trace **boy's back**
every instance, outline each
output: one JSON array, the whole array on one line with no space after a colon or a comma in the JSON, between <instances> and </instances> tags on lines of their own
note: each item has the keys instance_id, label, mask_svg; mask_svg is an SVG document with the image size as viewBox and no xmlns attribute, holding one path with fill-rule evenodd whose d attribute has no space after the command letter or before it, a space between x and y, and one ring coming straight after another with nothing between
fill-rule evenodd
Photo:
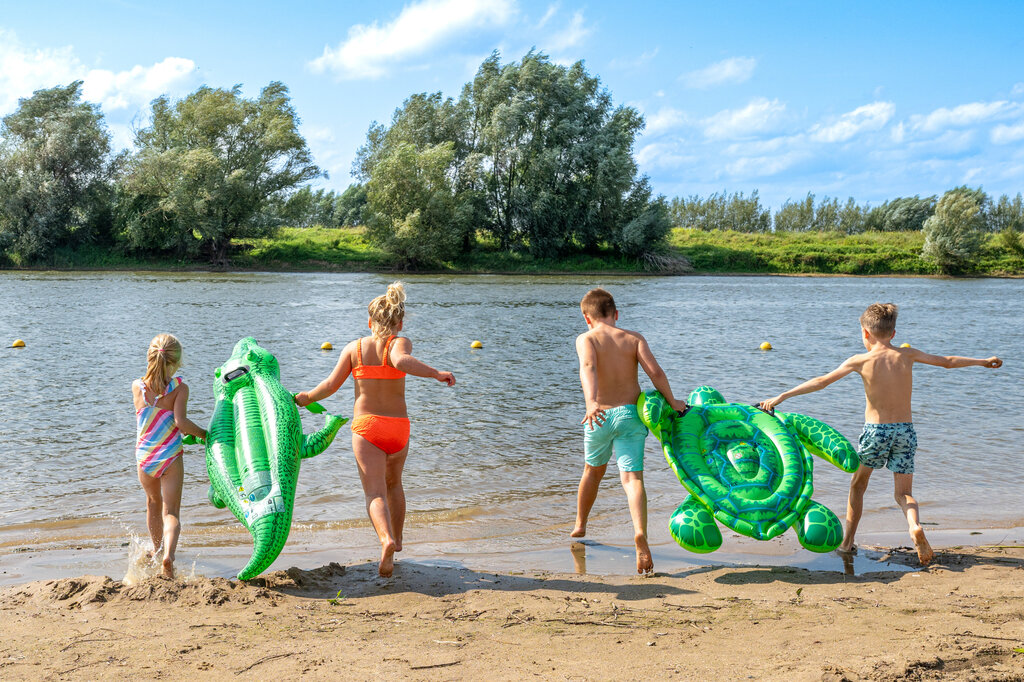
<instances>
[{"instance_id":1,"label":"boy's back","mask_svg":"<svg viewBox=\"0 0 1024 682\"><path fill-rule=\"evenodd\" d=\"M866 399L865 414L865 422L883 424L912 422L911 400L912 396L912 369L917 351L909 348L882 347L851 357L847 362L862 377Z\"/></svg>"},{"instance_id":2,"label":"boy's back","mask_svg":"<svg viewBox=\"0 0 1024 682\"><path fill-rule=\"evenodd\" d=\"M635 403L640 393L638 377L638 348L642 337L635 332L606 325L601 325L580 335L577 340L577 345L584 368L589 369L586 364L592 361L596 369L596 400L598 408L605 409Z\"/></svg>"}]
</instances>

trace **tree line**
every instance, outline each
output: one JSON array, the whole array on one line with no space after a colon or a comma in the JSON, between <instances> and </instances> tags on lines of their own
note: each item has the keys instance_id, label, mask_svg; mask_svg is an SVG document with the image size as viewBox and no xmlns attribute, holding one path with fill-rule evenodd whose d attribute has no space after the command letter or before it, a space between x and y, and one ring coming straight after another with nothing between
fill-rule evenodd
<instances>
[{"instance_id":1,"label":"tree line","mask_svg":"<svg viewBox=\"0 0 1024 682\"><path fill-rule=\"evenodd\" d=\"M896 198L875 207L811 194L771 211L762 205L757 192L666 198L653 195L648 178L639 173L633 149L645 122L636 108L614 104L610 93L579 62L565 67L532 50L517 62L502 63L497 51L486 59L456 99L437 92L414 94L403 102L387 123L372 123L352 167L357 181L342 192L313 189L310 183L326 175L314 162L285 85L272 81L254 98L243 97L240 86L228 89L204 86L176 101L164 95L152 101L147 124L135 131L132 147L115 153L100 107L82 100L82 81L37 91L0 122L0 264L27 265L46 262L58 251L91 245L137 255L226 264L238 239L272 236L278 226L364 227L369 240L405 267L439 266L483 248L546 258L608 251L658 264L671 227L752 232L823 230L847 233L923 230L927 236L923 255L951 273L968 261L991 232L999 232L1004 247L1023 254L1024 204L1020 195L994 200L979 188L956 187L939 196Z\"/></svg>"}]
</instances>

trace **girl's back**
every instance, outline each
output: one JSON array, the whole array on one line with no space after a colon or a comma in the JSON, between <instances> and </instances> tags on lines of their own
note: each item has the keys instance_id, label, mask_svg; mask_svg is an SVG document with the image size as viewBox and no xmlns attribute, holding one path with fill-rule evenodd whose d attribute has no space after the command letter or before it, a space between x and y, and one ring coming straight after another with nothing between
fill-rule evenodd
<instances>
[{"instance_id":1,"label":"girl's back","mask_svg":"<svg viewBox=\"0 0 1024 682\"><path fill-rule=\"evenodd\" d=\"M393 336L385 340L374 335L358 339L353 350L349 350L355 389L354 416L369 414L394 417L407 417L407 408L405 398L405 374L394 368L393 358L396 354L396 347L403 347L407 352L411 345L410 340Z\"/></svg>"}]
</instances>

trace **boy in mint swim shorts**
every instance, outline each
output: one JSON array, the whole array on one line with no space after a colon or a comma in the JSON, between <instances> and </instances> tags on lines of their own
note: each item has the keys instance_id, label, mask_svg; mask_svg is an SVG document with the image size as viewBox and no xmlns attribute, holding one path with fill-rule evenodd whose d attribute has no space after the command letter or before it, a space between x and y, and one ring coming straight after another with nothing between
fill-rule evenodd
<instances>
[{"instance_id":1,"label":"boy in mint swim shorts","mask_svg":"<svg viewBox=\"0 0 1024 682\"><path fill-rule=\"evenodd\" d=\"M897 347L892 344L898 310L893 303L873 303L860 317L862 342L866 352L852 356L830 373L807 381L759 404L761 408L770 411L787 398L819 390L854 372L862 377L866 400L864 428L859 441L860 466L851 479L848 503L846 533L838 551L854 552L854 538L862 513L864 495L872 472L883 467L893 472L895 500L903 512L921 564L926 565L932 560L934 553L925 535L919 519L919 506L912 493L912 487L917 439L912 420L912 371L915 363L951 368L974 366L997 368L1003 363L997 356L985 359L934 355L906 346Z\"/></svg>"},{"instance_id":2,"label":"boy in mint swim shorts","mask_svg":"<svg viewBox=\"0 0 1024 682\"><path fill-rule=\"evenodd\" d=\"M580 363L580 378L586 402L586 414L583 418L585 465L578 492L576 525L570 536L577 538L585 536L587 521L610 458L614 454L626 494L633 524L638 574L653 572L653 563L647 539L647 502L643 479L644 446L647 430L639 418L635 405L640 393L638 366L642 367L653 383L675 410L686 410L686 403L674 398L667 379L642 335L616 327L618 312L611 294L599 288L588 292L581 301L581 311L590 330L577 338L576 347Z\"/></svg>"}]
</instances>

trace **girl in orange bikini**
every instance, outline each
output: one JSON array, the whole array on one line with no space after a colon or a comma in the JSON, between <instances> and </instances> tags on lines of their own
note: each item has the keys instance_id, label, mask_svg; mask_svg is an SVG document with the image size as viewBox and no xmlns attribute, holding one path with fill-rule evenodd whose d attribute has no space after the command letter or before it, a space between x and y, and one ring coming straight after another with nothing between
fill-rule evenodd
<instances>
[{"instance_id":1,"label":"girl in orange bikini","mask_svg":"<svg viewBox=\"0 0 1024 682\"><path fill-rule=\"evenodd\" d=\"M395 336L403 327L405 292L402 284L398 281L388 286L386 294L375 298L368 306L370 335L351 342L345 347L332 373L313 390L297 394L294 401L301 407L335 394L351 373L355 384L355 400L351 425L353 449L365 495L368 514L382 545L379 575L389 578L393 571L393 554L401 550L406 504L401 478L408 451L410 428L405 399L405 378L406 374L436 379L450 386L455 384L453 373L436 370L411 356L411 340Z\"/></svg>"}]
</instances>

